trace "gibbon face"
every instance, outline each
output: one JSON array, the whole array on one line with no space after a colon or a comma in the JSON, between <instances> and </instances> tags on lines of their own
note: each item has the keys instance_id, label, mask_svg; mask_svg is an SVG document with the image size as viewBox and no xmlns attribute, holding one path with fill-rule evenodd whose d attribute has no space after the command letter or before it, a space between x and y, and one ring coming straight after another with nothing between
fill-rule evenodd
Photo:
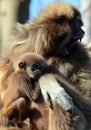
<instances>
[{"instance_id":1,"label":"gibbon face","mask_svg":"<svg viewBox=\"0 0 91 130\"><path fill-rule=\"evenodd\" d=\"M42 44L42 42L37 45L36 43L36 51L40 49L44 55L44 56L48 57L49 56L59 56L64 57L68 56L68 55L71 51L73 47L76 43L76 41L81 40L83 38L84 34L84 32L81 27L83 26L82 20L81 19L81 15L77 8L72 5L65 3L59 3L56 2L52 4L49 4L46 8L41 11L37 19L34 20L34 23L40 25L41 25L40 30L43 34L41 34L42 39L44 38L45 40Z\"/></svg>"},{"instance_id":2,"label":"gibbon face","mask_svg":"<svg viewBox=\"0 0 91 130\"><path fill-rule=\"evenodd\" d=\"M23 55L19 58L17 65L15 66L16 70L19 69L25 71L26 71L27 75L31 78L38 79L42 74L46 73L47 69L48 64L47 66L46 62L42 56L34 53L27 53Z\"/></svg>"}]
</instances>

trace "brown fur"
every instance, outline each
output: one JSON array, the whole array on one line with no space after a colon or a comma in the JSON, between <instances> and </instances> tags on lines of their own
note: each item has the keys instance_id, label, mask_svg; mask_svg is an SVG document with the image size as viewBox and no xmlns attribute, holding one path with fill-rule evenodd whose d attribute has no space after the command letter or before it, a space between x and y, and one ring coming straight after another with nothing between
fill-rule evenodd
<instances>
[{"instance_id":1,"label":"brown fur","mask_svg":"<svg viewBox=\"0 0 91 130\"><path fill-rule=\"evenodd\" d=\"M9 48L3 56L3 60L1 61L0 68L0 75L1 79L0 81L1 83L0 88L2 91L4 87L5 87L4 83L6 80L11 74L13 70L13 67L12 62L15 61L15 63L18 59L18 57L27 52L35 52L45 56L49 64L54 64L69 82L72 84L76 91L78 91L84 100L85 99L90 105L91 99L91 79L90 81L91 73L91 69L90 60L87 53L86 53L84 48L80 43L74 44L74 45L70 53L70 54L65 57L60 56L58 55L59 49L64 43L69 43L71 38L73 38L72 33L73 30L71 28L72 21L70 20L74 20L77 15L81 20L81 16L78 10L73 6L68 4L62 3L53 3L43 10L41 12L37 18L31 24L21 25L19 26L20 31L18 35L16 37L14 42L15 42L13 46ZM80 101L76 100L75 103L79 109L83 112L87 119L88 123L88 126L91 121L91 117L87 115L91 115L91 111L90 107L84 106ZM64 22L59 24L55 22L61 16L65 16L67 20L64 20ZM61 54L64 50L64 48L60 50ZM72 94L72 97L74 101L74 94ZM2 96L2 92L1 91L1 93Z\"/></svg>"},{"instance_id":2,"label":"brown fur","mask_svg":"<svg viewBox=\"0 0 91 130\"><path fill-rule=\"evenodd\" d=\"M27 79L29 76L33 78L33 75L31 70L30 68L30 75L28 75L27 70L29 66L31 68L31 65L37 61L40 63L42 69L43 68L49 66L46 64L44 59L40 56L36 54L36 55L32 53L27 53L21 57L18 61L17 64L19 64L21 61L25 62L27 66L25 72L24 70L20 70L16 64L15 69L15 70L11 76L9 78L8 87L5 94L3 99L2 102L3 103L2 114L7 117L14 116L16 120L15 121L16 125L18 122L18 126L19 128L19 124L23 122L22 120L21 120L23 116L28 114L29 119L30 117L30 124L33 126L29 128L22 125L22 129L27 130L50 130L55 129L60 130L84 130L85 125L85 122L84 117L80 111L75 107L74 109L74 113L72 114L68 113L70 112L65 112L57 103L53 102L53 110L47 107L45 104L41 94L39 95L38 89L37 87L39 86L36 86L34 92L32 89L33 89L31 85L32 85L31 83L27 85L26 80L24 80L24 76ZM44 83L46 84L45 80L46 81L49 79L51 79L52 83L56 78L58 80L57 76L55 71L48 74L44 74L43 79L44 77ZM30 95L30 103L26 104L26 100L25 96L26 96L29 98ZM35 102L34 104L32 101L37 98L38 98ZM28 91L32 93L28 95ZM10 93L11 90L14 93ZM17 115L17 111L19 111L18 113L18 117ZM43 77L40 77L40 81L41 79ZM6 129L8 130L10 128ZM18 128L15 129L18 130ZM21 84L18 83L20 82ZM66 85L68 86L67 83ZM28 89L30 88L31 90ZM27 93L24 92L26 91ZM12 130L14 129L13 127ZM22 76L21 74L22 72ZM26 82L26 86L25 84ZM55 89L54 87L53 89ZM33 91L33 93L31 92ZM28 112L29 110L29 114ZM49 124L48 122L49 120ZM42 121L42 125L41 123ZM83 123L84 125L82 125Z\"/></svg>"},{"instance_id":3,"label":"brown fur","mask_svg":"<svg viewBox=\"0 0 91 130\"><path fill-rule=\"evenodd\" d=\"M41 54L45 56L46 54L54 50L54 52L58 50L58 47L60 43L57 46L57 41L60 36L64 36L65 32L67 35L65 38L64 42L68 40L69 40L70 36L72 31L68 23L66 22L65 22L61 25L56 25L55 20L61 16L66 16L70 23L71 18L72 19L74 19L75 12L80 18L80 14L78 10L72 5L71 5L64 3L62 3L56 2L52 4L45 9L41 11L38 17L33 22L33 23L23 25L19 25L18 28L18 34L15 39L13 44L12 47L9 48L8 51L5 52L5 59L8 64L8 60L10 59L15 61L18 57L16 55L17 52L17 55L22 55L22 54L27 52L31 52L33 51ZM9 56L9 59L7 59L7 56ZM51 7L51 11L50 9Z\"/></svg>"},{"instance_id":4,"label":"brown fur","mask_svg":"<svg viewBox=\"0 0 91 130\"><path fill-rule=\"evenodd\" d=\"M20 109L25 108L22 110L24 110L23 112L24 114L24 111L28 111L28 109L30 106L26 108L26 106L28 104L29 106L30 102L29 105L28 103L28 100L27 103L26 105L26 100L25 99L28 98L27 101L28 99L31 102L31 101L35 101L38 98L40 91L39 85L37 83L38 79L36 79L40 77L40 75L37 75L37 71L36 73L35 71L35 75L33 73L31 68L33 67L33 64L38 64L40 68L42 66L43 70L39 70L38 68L38 72L44 71L43 69L48 68L46 67L47 65L45 61L42 57L43 56L41 56L37 54L37 55L33 53L27 53L21 57L20 58L17 62L15 67L14 65L14 71L7 80L6 82L7 88L5 93L2 99L3 108L2 111L3 115L7 117L11 116L12 113L14 113L13 110L15 111L16 110L15 106L16 107ZM25 66L22 67L24 68L20 68L19 65L21 63L24 62ZM22 117L22 111L21 109L21 113L20 117ZM10 91L12 92L14 93L10 93ZM15 102L14 103L14 104L11 103ZM36 74L36 77L33 76L35 76ZM36 63L37 62L39 63ZM5 98L6 97L8 98ZM16 116L16 113L15 114Z\"/></svg>"},{"instance_id":5,"label":"brown fur","mask_svg":"<svg viewBox=\"0 0 91 130\"><path fill-rule=\"evenodd\" d=\"M12 128L0 127L0 130L22 130L17 128Z\"/></svg>"},{"instance_id":6,"label":"brown fur","mask_svg":"<svg viewBox=\"0 0 91 130\"><path fill-rule=\"evenodd\" d=\"M7 89L5 88L3 94L3 91L1 92L3 96L2 96L1 100L2 106L0 120L0 125L3 126L13 126L22 127L22 129L26 130L33 130L38 129L42 130L42 126L45 130L47 129L47 120L44 124L42 123L41 125L42 120L44 123L45 118L47 118L47 112L45 115L46 110L45 105L43 98L40 93L40 89L37 83L37 79L33 79L36 81L34 83L34 80L32 85L31 77L32 78L34 78L34 76L31 70L31 65L35 63L35 62L39 62L43 67L47 66L45 60L41 57L43 56L32 54L34 53L26 53L26 54L19 58L19 59L14 67L14 71L6 81ZM32 129L31 126L30 127L32 120L28 122L24 121L22 121L28 117L29 119L30 117L30 110L33 111L35 119L35 121L37 117L38 119L39 117L38 126L32 124ZM24 62L25 62L26 64L26 69L25 71L23 67L23 70L18 67L19 63ZM11 120L14 116L14 120L15 121ZM44 117L41 117L43 113ZM7 117L10 119L9 121L7 118ZM32 102L35 101L36 101L36 103ZM27 123L25 126L25 122ZM30 122L30 126L29 124ZM27 124L27 128L26 126ZM28 127L29 125L29 129ZM4 116L6 117L3 117Z\"/></svg>"}]
</instances>

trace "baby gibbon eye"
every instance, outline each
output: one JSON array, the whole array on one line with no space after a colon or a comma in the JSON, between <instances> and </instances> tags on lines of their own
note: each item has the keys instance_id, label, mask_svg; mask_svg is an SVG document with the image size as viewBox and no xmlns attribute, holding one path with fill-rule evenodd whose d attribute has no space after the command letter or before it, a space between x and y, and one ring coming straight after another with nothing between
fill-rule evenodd
<instances>
[{"instance_id":1,"label":"baby gibbon eye","mask_svg":"<svg viewBox=\"0 0 91 130\"><path fill-rule=\"evenodd\" d=\"M19 68L22 69L26 69L26 63L23 61L19 63Z\"/></svg>"}]
</instances>

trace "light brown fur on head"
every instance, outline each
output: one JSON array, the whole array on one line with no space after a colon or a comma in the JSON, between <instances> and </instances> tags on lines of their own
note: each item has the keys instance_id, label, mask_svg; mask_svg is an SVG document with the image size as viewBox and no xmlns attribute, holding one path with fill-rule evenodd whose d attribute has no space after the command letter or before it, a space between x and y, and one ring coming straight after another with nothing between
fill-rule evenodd
<instances>
[{"instance_id":1,"label":"light brown fur on head","mask_svg":"<svg viewBox=\"0 0 91 130\"><path fill-rule=\"evenodd\" d=\"M74 16L76 11L78 15L79 14L80 16L80 13L76 7L70 4L62 2L61 3L57 2L55 2L50 4L47 6L47 7L41 10L38 16L38 19L35 18L35 21L33 22L38 23L40 24L44 22L45 24L45 22L49 22L49 23L54 20L55 20L56 17L62 16L66 16L68 20L71 20ZM74 11L75 9L75 13Z\"/></svg>"}]
</instances>

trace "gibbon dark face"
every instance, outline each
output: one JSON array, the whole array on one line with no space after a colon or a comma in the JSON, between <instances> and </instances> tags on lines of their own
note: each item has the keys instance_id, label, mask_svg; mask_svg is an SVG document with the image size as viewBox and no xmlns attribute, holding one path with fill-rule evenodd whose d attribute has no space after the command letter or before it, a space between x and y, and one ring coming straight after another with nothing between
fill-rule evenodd
<instances>
[{"instance_id":1,"label":"gibbon dark face","mask_svg":"<svg viewBox=\"0 0 91 130\"><path fill-rule=\"evenodd\" d=\"M84 32L81 27L83 26L83 24L80 15L79 17L75 16L73 19L68 22L70 26L71 30L71 33L68 40L66 42L62 43L62 46L60 43L59 55L63 57L65 57L69 55L72 51L71 51L74 46L76 46L77 43L78 45L78 39L80 42L84 35Z\"/></svg>"},{"instance_id":2,"label":"gibbon dark face","mask_svg":"<svg viewBox=\"0 0 91 130\"><path fill-rule=\"evenodd\" d=\"M64 57L68 56L68 55L71 51L73 46L75 45L77 41L81 41L84 35L84 31L82 29L83 23L81 17L81 15L77 8L72 5L65 3L60 3L54 2L56 3L50 4L45 9L41 11L38 18L36 20L35 18L34 24L38 24L40 26L41 40L44 40L37 44L36 42L35 46L36 44L35 51L37 51L38 53L42 53L45 57L58 56L56 57L60 56L64 58Z\"/></svg>"}]
</instances>

